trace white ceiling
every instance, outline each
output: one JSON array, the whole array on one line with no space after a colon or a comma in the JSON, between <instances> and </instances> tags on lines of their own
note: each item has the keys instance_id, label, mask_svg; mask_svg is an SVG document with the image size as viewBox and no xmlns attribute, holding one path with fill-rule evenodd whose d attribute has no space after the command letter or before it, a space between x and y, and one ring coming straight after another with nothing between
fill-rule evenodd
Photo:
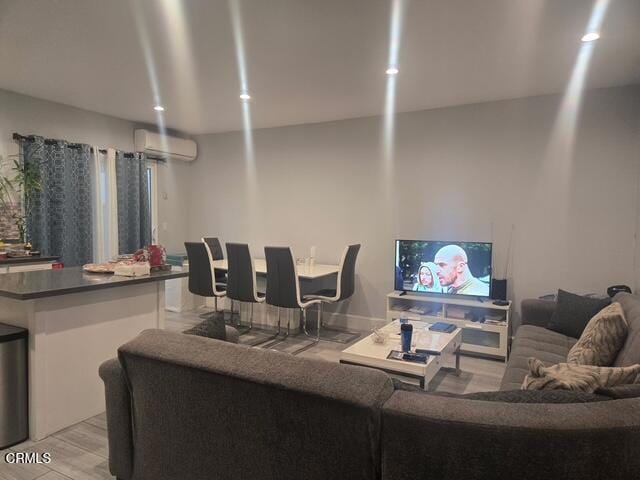
<instances>
[{"instance_id":1,"label":"white ceiling","mask_svg":"<svg viewBox=\"0 0 640 480\"><path fill-rule=\"evenodd\" d=\"M0 88L132 120L155 122L154 97L141 43L146 28L167 126L194 134L242 129L242 106L238 97L240 87L230 9L228 0L0 0ZM569 79L594 2L585 0L405 0L407 7L401 39L397 85L397 111L407 111L501 99L561 92ZM239 0L254 128L375 115L383 112L389 44L391 0ZM612 0L601 29L603 37L596 43L586 87L596 87L640 83L640 0Z\"/></svg>"}]
</instances>

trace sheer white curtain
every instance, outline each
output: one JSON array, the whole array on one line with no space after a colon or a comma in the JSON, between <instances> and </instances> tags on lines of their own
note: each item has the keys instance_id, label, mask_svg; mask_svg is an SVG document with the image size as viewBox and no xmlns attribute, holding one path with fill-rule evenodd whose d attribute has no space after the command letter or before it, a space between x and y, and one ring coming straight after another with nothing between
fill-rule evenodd
<instances>
[{"instance_id":1,"label":"sheer white curtain","mask_svg":"<svg viewBox=\"0 0 640 480\"><path fill-rule=\"evenodd\" d=\"M104 150L93 147L93 175L95 200L94 223L94 262L106 262L118 255L118 211L116 177L116 150L111 148Z\"/></svg>"}]
</instances>

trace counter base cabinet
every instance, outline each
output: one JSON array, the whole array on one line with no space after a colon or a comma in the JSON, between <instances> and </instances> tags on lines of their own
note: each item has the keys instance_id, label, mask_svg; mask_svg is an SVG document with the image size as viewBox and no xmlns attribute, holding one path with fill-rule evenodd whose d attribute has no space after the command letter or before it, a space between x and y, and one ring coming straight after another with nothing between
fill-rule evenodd
<instances>
[{"instance_id":1,"label":"counter base cabinet","mask_svg":"<svg viewBox=\"0 0 640 480\"><path fill-rule=\"evenodd\" d=\"M154 282L142 284L130 285L125 288L114 288L28 300L18 300L0 297L0 322L29 329L29 427L31 440L38 441L53 433L103 412L105 408L104 386L98 375L98 368L101 363L116 356L118 347L130 340L143 330L151 328L164 328L164 305L165 301L164 282Z\"/></svg>"}]
</instances>

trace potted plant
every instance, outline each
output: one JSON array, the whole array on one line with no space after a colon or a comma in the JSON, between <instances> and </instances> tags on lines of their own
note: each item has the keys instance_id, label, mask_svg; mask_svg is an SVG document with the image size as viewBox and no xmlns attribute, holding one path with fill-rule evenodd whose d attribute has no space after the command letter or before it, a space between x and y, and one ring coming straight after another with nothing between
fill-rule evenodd
<instances>
[{"instance_id":1,"label":"potted plant","mask_svg":"<svg viewBox=\"0 0 640 480\"><path fill-rule=\"evenodd\" d=\"M21 243L27 243L27 219L34 205L36 193L42 190L42 186L40 172L37 164L23 164L18 159L14 159L10 174L2 173L5 170L0 162L0 209L11 217L18 232Z\"/></svg>"}]
</instances>

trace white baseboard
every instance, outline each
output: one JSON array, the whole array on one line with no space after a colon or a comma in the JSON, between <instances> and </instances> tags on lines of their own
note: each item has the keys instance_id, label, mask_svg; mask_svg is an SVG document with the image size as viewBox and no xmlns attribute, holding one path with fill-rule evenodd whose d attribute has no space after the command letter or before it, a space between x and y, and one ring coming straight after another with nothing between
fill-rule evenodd
<instances>
[{"instance_id":1,"label":"white baseboard","mask_svg":"<svg viewBox=\"0 0 640 480\"><path fill-rule=\"evenodd\" d=\"M386 319L334 312L324 312L324 324L331 327L361 332L370 332L375 329L383 326L389 323Z\"/></svg>"}]
</instances>

